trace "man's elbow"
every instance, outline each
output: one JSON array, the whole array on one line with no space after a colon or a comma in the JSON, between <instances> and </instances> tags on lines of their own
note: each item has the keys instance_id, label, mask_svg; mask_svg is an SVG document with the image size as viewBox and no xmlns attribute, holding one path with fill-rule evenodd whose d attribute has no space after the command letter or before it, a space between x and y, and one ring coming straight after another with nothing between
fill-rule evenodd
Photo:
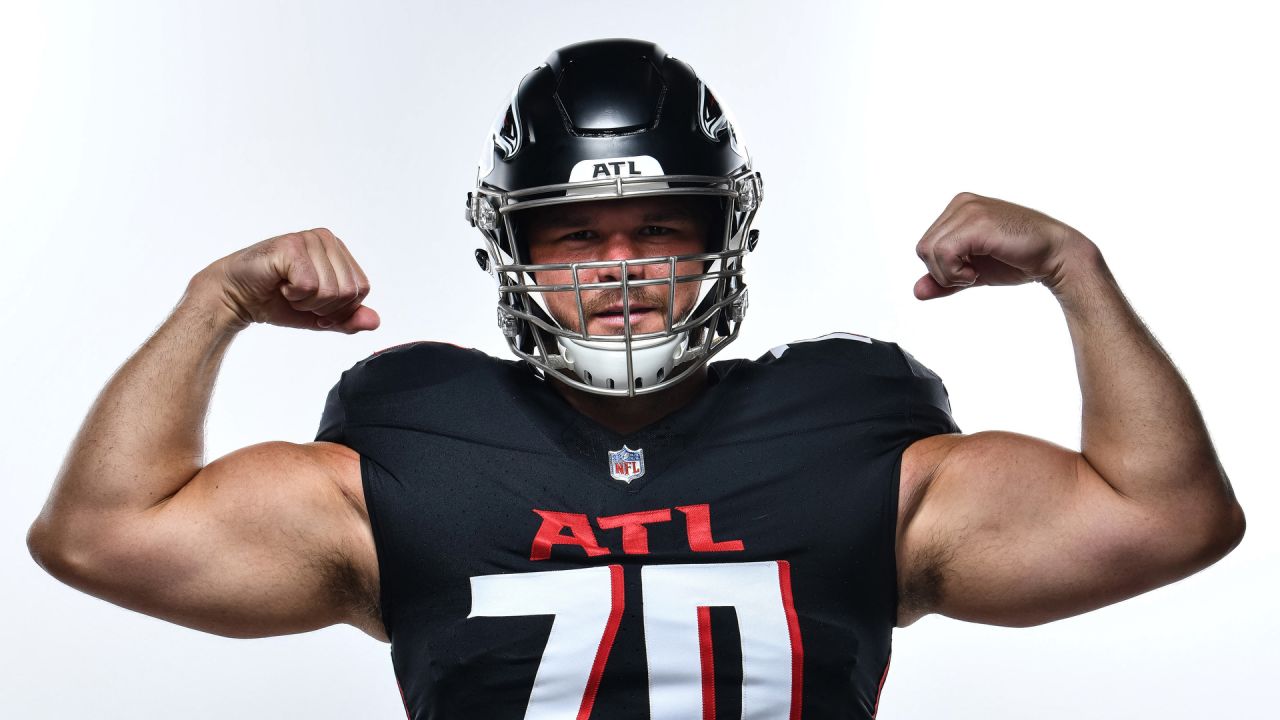
<instances>
[{"instance_id":1,"label":"man's elbow","mask_svg":"<svg viewBox=\"0 0 1280 720\"><path fill-rule=\"evenodd\" d=\"M79 587L79 580L91 574L94 562L95 546L99 546L101 541L90 538L82 526L77 532L75 524L50 518L43 514L32 523L27 533L26 542L29 553L36 564L57 579L74 587Z\"/></svg>"},{"instance_id":2,"label":"man's elbow","mask_svg":"<svg viewBox=\"0 0 1280 720\"><path fill-rule=\"evenodd\" d=\"M1246 531L1246 519L1242 508L1235 498L1225 477L1222 478L1225 494L1215 502L1200 502L1195 509L1186 516L1195 520L1182 530L1191 541L1191 551L1199 567L1205 567L1223 558L1239 545Z\"/></svg>"},{"instance_id":3,"label":"man's elbow","mask_svg":"<svg viewBox=\"0 0 1280 720\"><path fill-rule=\"evenodd\" d=\"M66 543L61 541L51 522L41 515L29 528L26 537L27 548L33 560L48 573L61 580L70 575L75 564L74 553L68 551Z\"/></svg>"},{"instance_id":4,"label":"man's elbow","mask_svg":"<svg viewBox=\"0 0 1280 720\"><path fill-rule=\"evenodd\" d=\"M1127 560L1133 568L1144 568L1154 582L1152 588L1183 578L1200 571L1222 559L1241 543L1246 529L1245 515L1224 475L1216 472L1211 480L1202 473L1195 482L1187 481L1188 490L1158 499L1130 502L1130 507L1137 510L1136 521L1126 536L1131 542L1125 543Z\"/></svg>"},{"instance_id":5,"label":"man's elbow","mask_svg":"<svg viewBox=\"0 0 1280 720\"><path fill-rule=\"evenodd\" d=\"M1220 559L1236 548L1243 539L1246 529L1246 520L1242 507L1233 498L1225 513L1224 518L1219 522L1215 533L1211 534L1209 549L1215 553L1214 560Z\"/></svg>"}]
</instances>

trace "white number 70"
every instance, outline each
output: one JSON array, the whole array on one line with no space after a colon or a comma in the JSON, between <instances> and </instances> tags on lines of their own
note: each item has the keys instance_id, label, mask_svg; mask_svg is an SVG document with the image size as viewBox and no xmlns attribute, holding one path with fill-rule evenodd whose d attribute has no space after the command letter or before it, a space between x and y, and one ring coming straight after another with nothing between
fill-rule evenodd
<instances>
[{"instance_id":1,"label":"white number 70","mask_svg":"<svg viewBox=\"0 0 1280 720\"><path fill-rule=\"evenodd\" d=\"M709 607L730 606L736 610L741 640L743 720L796 720L800 712L803 650L791 594L789 564L769 562L643 566L641 575L651 717L675 720L701 720L714 714ZM469 617L555 615L529 699L524 720L586 720L591 714L602 673L623 613L623 575L621 565L565 570L472 577L472 610Z\"/></svg>"}]
</instances>

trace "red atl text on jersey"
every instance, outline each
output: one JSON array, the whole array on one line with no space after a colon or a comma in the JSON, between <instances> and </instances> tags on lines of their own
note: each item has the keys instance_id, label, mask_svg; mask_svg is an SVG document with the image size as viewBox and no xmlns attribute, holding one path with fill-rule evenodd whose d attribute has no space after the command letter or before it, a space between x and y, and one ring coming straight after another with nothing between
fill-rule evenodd
<instances>
[{"instance_id":1,"label":"red atl text on jersey","mask_svg":"<svg viewBox=\"0 0 1280 720\"><path fill-rule=\"evenodd\" d=\"M598 544L589 517L584 514L533 509L543 520L532 542L530 560L536 561L549 559L553 545L570 545L582 548L588 557L593 557L611 554L611 550ZM647 525L672 522L672 509L663 508L595 518L596 524L603 530L620 528L622 532L622 553L628 555L643 555L649 553ZM690 550L697 552L739 552L745 550L742 540L726 540L718 541L713 538L709 504L694 505L678 506L674 509L685 516L686 534Z\"/></svg>"}]
</instances>

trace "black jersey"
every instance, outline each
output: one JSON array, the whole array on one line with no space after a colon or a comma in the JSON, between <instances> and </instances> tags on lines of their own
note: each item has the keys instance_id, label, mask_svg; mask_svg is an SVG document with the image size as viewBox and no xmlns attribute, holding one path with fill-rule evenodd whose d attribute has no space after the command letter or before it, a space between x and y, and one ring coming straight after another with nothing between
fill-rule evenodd
<instances>
[{"instance_id":1,"label":"black jersey","mask_svg":"<svg viewBox=\"0 0 1280 720\"><path fill-rule=\"evenodd\" d=\"M620 436L580 414L523 364L444 344L418 343L375 354L347 371L330 394L317 439L345 444L358 452L381 576L381 607L395 671L410 719L734 718L777 719L872 718L887 665L896 611L895 536L900 458L907 445L925 436L956 431L942 382L894 344L841 335L778 347L757 361L731 360L710 365L708 389L688 405L640 432Z\"/></svg>"}]
</instances>

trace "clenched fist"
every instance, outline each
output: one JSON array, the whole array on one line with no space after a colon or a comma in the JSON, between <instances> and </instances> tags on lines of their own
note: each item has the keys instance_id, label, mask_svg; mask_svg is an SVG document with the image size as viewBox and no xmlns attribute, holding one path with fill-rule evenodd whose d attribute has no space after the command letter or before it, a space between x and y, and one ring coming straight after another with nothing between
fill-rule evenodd
<instances>
[{"instance_id":1,"label":"clenched fist","mask_svg":"<svg viewBox=\"0 0 1280 720\"><path fill-rule=\"evenodd\" d=\"M1011 203L966 192L957 195L919 241L915 250L929 271L915 283L914 294L921 300L943 297L975 285L1014 285L1038 280L1056 291L1073 261L1096 249L1088 239L1072 227L1034 210Z\"/></svg>"},{"instance_id":2,"label":"clenched fist","mask_svg":"<svg viewBox=\"0 0 1280 720\"><path fill-rule=\"evenodd\" d=\"M242 328L254 322L297 328L331 330L348 334L377 328L380 322L377 312L362 304L370 288L369 281L342 241L327 229L318 228L271 238L222 258L200 272L193 280L193 287L219 301L235 316L230 324Z\"/></svg>"}]
</instances>

